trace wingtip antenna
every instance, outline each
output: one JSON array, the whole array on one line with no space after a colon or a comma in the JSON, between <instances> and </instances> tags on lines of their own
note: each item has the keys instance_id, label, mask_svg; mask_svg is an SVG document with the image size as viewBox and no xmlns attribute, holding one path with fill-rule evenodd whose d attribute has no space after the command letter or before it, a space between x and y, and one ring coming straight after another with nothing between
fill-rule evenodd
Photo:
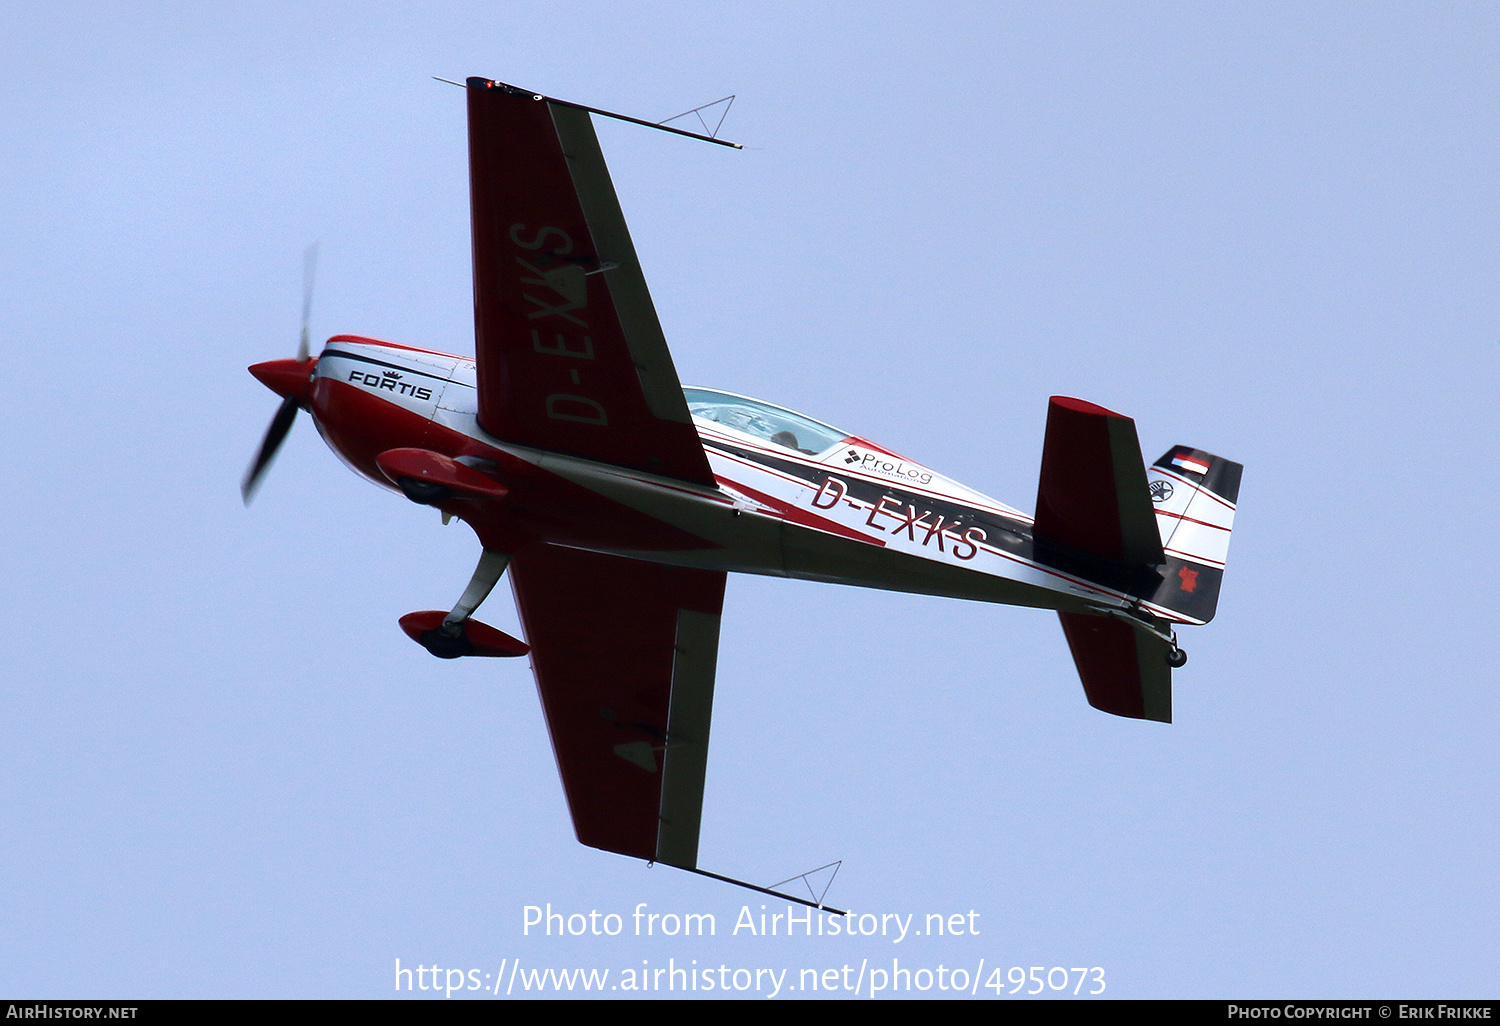
<instances>
[{"instance_id":1,"label":"wingtip antenna","mask_svg":"<svg viewBox=\"0 0 1500 1026\"><path fill-rule=\"evenodd\" d=\"M835 908L824 903L824 899L841 862L840 860L788 879L784 883L801 878L813 897L810 899L776 890L776 885L765 887L692 866L676 866L675 868L768 895L797 903L836 915L848 915L847 911ZM821 894L814 892L808 877L830 867L834 870Z\"/></svg>"},{"instance_id":2,"label":"wingtip antenna","mask_svg":"<svg viewBox=\"0 0 1500 1026\"><path fill-rule=\"evenodd\" d=\"M736 97L736 93L701 105L668 118L656 123L659 127L667 125L671 122L692 115L696 115L704 130L704 134L708 139L716 141L718 133ZM720 104L725 104L715 125L711 129L703 116L702 112ZM739 148L744 148L736 144L729 144Z\"/></svg>"},{"instance_id":3,"label":"wingtip antenna","mask_svg":"<svg viewBox=\"0 0 1500 1026\"><path fill-rule=\"evenodd\" d=\"M824 900L842 864L842 860L835 861L770 885L768 889L773 890L795 880L801 880L818 908L825 908ZM834 870L820 892L814 890L811 879L814 875L830 868Z\"/></svg>"},{"instance_id":4,"label":"wingtip antenna","mask_svg":"<svg viewBox=\"0 0 1500 1026\"><path fill-rule=\"evenodd\" d=\"M434 80L448 84L457 86L461 88L467 88L464 84L437 76L431 76Z\"/></svg>"},{"instance_id":5,"label":"wingtip antenna","mask_svg":"<svg viewBox=\"0 0 1500 1026\"><path fill-rule=\"evenodd\" d=\"M570 108L601 116L696 139L739 150L745 149L742 144L718 138L717 133L735 97L731 95L674 116L662 122L653 122L631 116L549 96L488 79L488 85L517 93L529 93L534 100L547 102L554 105ZM704 133L693 132L671 126L665 121L672 121L714 106L725 102L726 108L713 129L709 130L706 121L698 114L705 129ZM437 80L456 85L461 84L433 76Z\"/></svg>"}]
</instances>

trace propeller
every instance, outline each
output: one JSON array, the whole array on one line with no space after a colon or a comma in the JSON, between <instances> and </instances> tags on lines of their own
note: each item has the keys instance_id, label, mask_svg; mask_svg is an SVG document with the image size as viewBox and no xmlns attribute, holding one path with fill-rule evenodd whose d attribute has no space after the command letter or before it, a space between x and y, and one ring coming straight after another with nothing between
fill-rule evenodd
<instances>
[{"instance_id":1,"label":"propeller","mask_svg":"<svg viewBox=\"0 0 1500 1026\"><path fill-rule=\"evenodd\" d=\"M318 253L318 242L308 246L304 253L303 307L299 345L297 357L298 362L305 362L310 356L310 334L309 330L312 294Z\"/></svg>"},{"instance_id":2,"label":"propeller","mask_svg":"<svg viewBox=\"0 0 1500 1026\"><path fill-rule=\"evenodd\" d=\"M304 280L302 321L296 359L271 361L254 365L248 369L254 376L283 399L267 430L256 455L242 480L241 491L244 504L248 507L291 428L299 408L305 405L316 364L310 353L310 323L311 303L318 248L315 242L307 248L304 255Z\"/></svg>"}]
</instances>

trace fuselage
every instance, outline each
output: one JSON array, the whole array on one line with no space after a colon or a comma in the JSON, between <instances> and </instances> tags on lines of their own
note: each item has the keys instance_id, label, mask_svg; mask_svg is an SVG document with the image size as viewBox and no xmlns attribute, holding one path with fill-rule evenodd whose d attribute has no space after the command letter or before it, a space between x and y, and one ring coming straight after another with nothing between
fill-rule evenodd
<instances>
[{"instance_id":1,"label":"fuselage","mask_svg":"<svg viewBox=\"0 0 1500 1026\"><path fill-rule=\"evenodd\" d=\"M508 444L479 426L475 363L472 359L354 336L334 336L318 360L306 402L326 442L353 470L380 486L396 490L375 462L383 451L410 448L428 449L480 469L511 490L500 500L458 499L438 505L471 524L487 547L506 552L539 541L676 565L778 576L1069 611L1141 608L1168 621L1196 622L1141 600L1127 579L1110 580L1113 568L1049 551L1034 539L1031 517L864 439L770 404L716 390L688 388L684 391L718 488Z\"/></svg>"}]
</instances>

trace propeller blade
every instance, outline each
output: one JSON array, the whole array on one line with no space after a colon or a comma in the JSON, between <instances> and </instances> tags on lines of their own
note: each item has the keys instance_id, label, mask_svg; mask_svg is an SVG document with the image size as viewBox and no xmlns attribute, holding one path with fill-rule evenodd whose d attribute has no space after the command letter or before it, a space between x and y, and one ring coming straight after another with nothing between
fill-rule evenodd
<instances>
[{"instance_id":1,"label":"propeller blade","mask_svg":"<svg viewBox=\"0 0 1500 1026\"><path fill-rule=\"evenodd\" d=\"M318 251L318 242L307 247L304 254L304 298L301 330L297 358L299 362L308 360L310 353L310 314Z\"/></svg>"},{"instance_id":2,"label":"propeller blade","mask_svg":"<svg viewBox=\"0 0 1500 1026\"><path fill-rule=\"evenodd\" d=\"M282 402L270 424L257 454L242 481L242 498L246 507L250 504L268 467L274 459L294 422L299 406L296 398L287 398Z\"/></svg>"}]
</instances>

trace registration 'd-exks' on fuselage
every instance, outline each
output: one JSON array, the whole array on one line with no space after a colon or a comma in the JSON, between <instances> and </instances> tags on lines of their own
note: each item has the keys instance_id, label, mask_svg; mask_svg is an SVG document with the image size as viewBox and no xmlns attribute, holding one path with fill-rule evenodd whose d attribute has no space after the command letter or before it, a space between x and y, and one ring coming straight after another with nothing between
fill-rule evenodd
<instances>
[{"instance_id":1,"label":"registration 'd-exks' on fuselage","mask_svg":"<svg viewBox=\"0 0 1500 1026\"><path fill-rule=\"evenodd\" d=\"M359 475L470 524L483 548L473 578L452 610L409 613L400 625L413 640L443 658L529 655L577 837L585 845L700 872L698 850L722 602L728 572L752 573L1056 610L1090 705L1120 716L1171 722L1171 671L1185 662L1174 628L1207 623L1216 610L1242 466L1186 445L1144 465L1133 420L1077 398L1050 399L1035 515L1028 516L864 438L764 401L707 388L681 386L594 133L590 109L481 78L467 83L476 340L474 359L359 336L334 335L316 358L307 350L250 369L284 401L243 484L247 503L299 409L309 413L329 446ZM525 638L519 641L472 616L508 570Z\"/></svg>"}]
</instances>

